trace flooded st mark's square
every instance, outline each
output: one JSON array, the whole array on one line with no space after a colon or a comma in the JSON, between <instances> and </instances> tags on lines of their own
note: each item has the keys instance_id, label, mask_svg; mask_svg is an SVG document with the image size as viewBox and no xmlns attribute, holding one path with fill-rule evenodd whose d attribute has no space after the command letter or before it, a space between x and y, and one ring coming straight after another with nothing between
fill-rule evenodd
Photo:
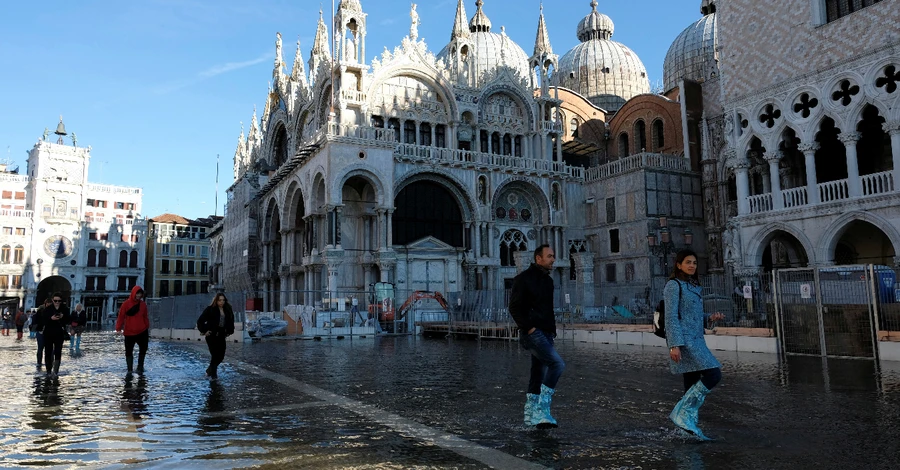
<instances>
[{"instance_id":1,"label":"flooded st mark's square","mask_svg":"<svg viewBox=\"0 0 900 470\"><path fill-rule=\"evenodd\" d=\"M681 395L681 379L668 373L663 349L558 343L567 366L554 399L554 413L561 427L551 431L528 429L521 422L528 365L528 355L513 342L393 337L316 341L269 341L231 345L217 382L204 378L208 353L202 343L152 341L145 374L126 377L122 342L110 333L85 334L81 355L64 354L58 380L35 371L35 342L0 338L0 362L3 372L0 393L0 468L169 468L454 469L458 468L663 469L896 469L900 446L900 364L846 361L717 352L725 378L707 400L699 418L702 428L717 441L703 444L675 429L667 415Z\"/></svg>"}]
</instances>

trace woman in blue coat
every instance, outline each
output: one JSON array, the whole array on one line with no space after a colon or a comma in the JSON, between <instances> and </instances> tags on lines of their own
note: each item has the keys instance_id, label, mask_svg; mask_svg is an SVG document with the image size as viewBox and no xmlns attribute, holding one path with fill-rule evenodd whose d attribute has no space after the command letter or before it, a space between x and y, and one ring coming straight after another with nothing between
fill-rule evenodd
<instances>
[{"instance_id":1,"label":"woman in blue coat","mask_svg":"<svg viewBox=\"0 0 900 470\"><path fill-rule=\"evenodd\" d=\"M670 356L670 369L673 374L682 374L686 392L670 414L670 419L678 426L704 440L709 440L697 426L699 409L711 389L715 387L721 378L721 365L710 351L705 342L704 329L707 321L719 321L725 316L719 312L711 315L704 314L701 290L697 273L697 254L690 250L683 250L677 253L675 268L664 289L666 337Z\"/></svg>"}]
</instances>

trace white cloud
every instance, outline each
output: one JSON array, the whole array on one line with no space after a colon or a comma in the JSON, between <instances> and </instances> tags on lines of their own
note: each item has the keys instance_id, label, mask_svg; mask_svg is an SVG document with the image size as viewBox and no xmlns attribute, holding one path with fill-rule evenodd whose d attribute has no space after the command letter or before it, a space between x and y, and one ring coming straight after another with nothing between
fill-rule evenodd
<instances>
[{"instance_id":1,"label":"white cloud","mask_svg":"<svg viewBox=\"0 0 900 470\"><path fill-rule=\"evenodd\" d=\"M268 61L274 60L274 53L267 52L254 59L240 62L230 62L223 64L218 64L208 68L198 73L193 77L185 79L172 81L158 86L153 89L155 93L161 95L171 93L196 84L208 79L224 74L256 65Z\"/></svg>"}]
</instances>

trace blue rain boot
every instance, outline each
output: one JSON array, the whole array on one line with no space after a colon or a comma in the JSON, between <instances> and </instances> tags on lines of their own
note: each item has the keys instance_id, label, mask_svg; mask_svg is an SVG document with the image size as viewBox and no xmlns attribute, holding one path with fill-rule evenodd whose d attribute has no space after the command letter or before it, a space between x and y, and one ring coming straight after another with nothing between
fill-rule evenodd
<instances>
[{"instance_id":1,"label":"blue rain boot","mask_svg":"<svg viewBox=\"0 0 900 470\"><path fill-rule=\"evenodd\" d=\"M545 385L541 385L541 393L539 397L539 405L535 412L533 421L538 429L545 429L556 428L558 425L556 420L552 416L550 412L552 397L555 392L555 389L550 388Z\"/></svg>"},{"instance_id":2,"label":"blue rain boot","mask_svg":"<svg viewBox=\"0 0 900 470\"><path fill-rule=\"evenodd\" d=\"M540 395L536 394L526 393L526 401L524 411L524 424L527 426L535 426L538 422L536 418L539 414L540 402Z\"/></svg>"},{"instance_id":3,"label":"blue rain boot","mask_svg":"<svg viewBox=\"0 0 900 470\"><path fill-rule=\"evenodd\" d=\"M695 385L690 388L676 405L670 415L670 419L679 427L692 434L703 441L711 441L712 439L706 436L697 425L699 417L699 408L703 405L705 398L710 392L700 380Z\"/></svg>"}]
</instances>

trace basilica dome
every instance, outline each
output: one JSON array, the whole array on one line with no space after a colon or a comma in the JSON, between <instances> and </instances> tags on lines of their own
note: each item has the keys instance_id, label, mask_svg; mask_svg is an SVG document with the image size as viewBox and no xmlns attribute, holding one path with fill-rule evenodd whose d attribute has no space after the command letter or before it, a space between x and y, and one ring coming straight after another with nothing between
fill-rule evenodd
<instances>
[{"instance_id":1,"label":"basilica dome","mask_svg":"<svg viewBox=\"0 0 900 470\"><path fill-rule=\"evenodd\" d=\"M491 31L492 26L491 22L483 10L483 0L477 0L477 10L469 24L469 33L467 39L473 45L474 61L473 65L478 77L476 82L481 83L481 78L486 74L492 74L500 67L505 65L515 70L523 78L528 78L531 72L529 64L529 57L522 48L508 37L504 32L498 34ZM447 62L451 61L450 44L442 49L437 57Z\"/></svg>"},{"instance_id":2,"label":"basilica dome","mask_svg":"<svg viewBox=\"0 0 900 470\"><path fill-rule=\"evenodd\" d=\"M704 16L686 29L677 37L668 50L664 63L664 81L665 91L671 90L678 86L680 80L685 79L698 82L702 82L718 74L718 66L716 49L717 43L717 22L715 10L715 3L707 0L703 5L702 11Z\"/></svg>"},{"instance_id":3,"label":"basilica dome","mask_svg":"<svg viewBox=\"0 0 900 470\"><path fill-rule=\"evenodd\" d=\"M611 40L614 30L614 23L609 17L598 12L597 8L598 2L591 1L592 11L578 24L577 35L581 43L565 54L559 61L559 68L553 76L553 84L578 92L595 105L612 112L616 111L628 100L637 95L650 92L649 81L645 67L637 55L627 46Z\"/></svg>"}]
</instances>

